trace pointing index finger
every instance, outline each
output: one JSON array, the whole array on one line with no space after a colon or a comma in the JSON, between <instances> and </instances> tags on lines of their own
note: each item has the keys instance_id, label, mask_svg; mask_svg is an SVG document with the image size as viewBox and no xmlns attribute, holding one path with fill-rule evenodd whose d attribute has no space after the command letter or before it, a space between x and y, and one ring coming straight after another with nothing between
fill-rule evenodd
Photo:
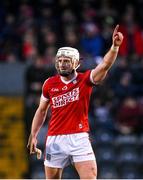
<instances>
[{"instance_id":1,"label":"pointing index finger","mask_svg":"<svg viewBox=\"0 0 143 180\"><path fill-rule=\"evenodd\" d=\"M119 25L116 25L115 30L114 28L113 36L115 36L118 31L119 27Z\"/></svg>"}]
</instances>

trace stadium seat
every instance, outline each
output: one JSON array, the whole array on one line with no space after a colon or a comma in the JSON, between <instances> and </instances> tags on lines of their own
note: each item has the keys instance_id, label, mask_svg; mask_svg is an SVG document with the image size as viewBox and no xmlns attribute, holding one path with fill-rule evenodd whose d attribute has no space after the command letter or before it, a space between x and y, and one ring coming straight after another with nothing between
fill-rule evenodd
<instances>
[{"instance_id":1,"label":"stadium seat","mask_svg":"<svg viewBox=\"0 0 143 180\"><path fill-rule=\"evenodd\" d=\"M137 150L133 148L127 147L122 147L118 153L118 157L117 160L118 164L123 165L131 164L135 165L139 164L139 154Z\"/></svg>"},{"instance_id":2,"label":"stadium seat","mask_svg":"<svg viewBox=\"0 0 143 180\"><path fill-rule=\"evenodd\" d=\"M94 148L93 147L97 160L97 162L100 162L98 163L103 162L110 162L114 163L116 161L116 157L115 152L113 145L103 144L99 146L98 146Z\"/></svg>"},{"instance_id":3,"label":"stadium seat","mask_svg":"<svg viewBox=\"0 0 143 180\"><path fill-rule=\"evenodd\" d=\"M140 170L138 166L133 166L135 165L131 164L127 166L126 165L122 166L121 165L119 169L120 173L120 178L123 179L140 179L141 177Z\"/></svg>"},{"instance_id":4,"label":"stadium seat","mask_svg":"<svg viewBox=\"0 0 143 180\"><path fill-rule=\"evenodd\" d=\"M98 168L98 179L118 179L119 177L117 169L114 163L108 163L110 162L106 163L108 162L103 162Z\"/></svg>"},{"instance_id":5,"label":"stadium seat","mask_svg":"<svg viewBox=\"0 0 143 180\"><path fill-rule=\"evenodd\" d=\"M139 172L134 171L128 172L129 171L126 171L122 172L122 174L120 176L121 179L140 179L140 175Z\"/></svg>"},{"instance_id":6,"label":"stadium seat","mask_svg":"<svg viewBox=\"0 0 143 180\"><path fill-rule=\"evenodd\" d=\"M132 146L137 147L139 144L139 138L135 135L120 135L116 137L115 146L116 144L117 148L121 147L122 146L127 146L130 147L128 146L134 147Z\"/></svg>"},{"instance_id":7,"label":"stadium seat","mask_svg":"<svg viewBox=\"0 0 143 180\"><path fill-rule=\"evenodd\" d=\"M107 129L100 128L96 130L94 134L96 143L99 144L104 144L102 143L107 144L113 144L114 142L114 137L115 139L114 133L111 133L113 132Z\"/></svg>"}]
</instances>

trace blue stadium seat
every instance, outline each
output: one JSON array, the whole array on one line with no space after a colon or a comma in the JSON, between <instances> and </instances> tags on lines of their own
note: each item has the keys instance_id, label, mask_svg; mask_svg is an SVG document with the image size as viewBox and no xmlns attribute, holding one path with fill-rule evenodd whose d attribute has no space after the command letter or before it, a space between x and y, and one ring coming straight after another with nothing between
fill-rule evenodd
<instances>
[{"instance_id":1,"label":"blue stadium seat","mask_svg":"<svg viewBox=\"0 0 143 180\"><path fill-rule=\"evenodd\" d=\"M129 146L127 147L131 146L134 147L132 146L137 146L135 147L139 146L139 138L135 135L120 135L116 137L115 146L116 144L117 148L121 147L122 146Z\"/></svg>"},{"instance_id":2,"label":"blue stadium seat","mask_svg":"<svg viewBox=\"0 0 143 180\"><path fill-rule=\"evenodd\" d=\"M118 155L117 160L118 164L122 165L126 165L130 164L137 165L139 164L139 155L138 150L137 150L133 147L134 148L126 147L122 147L118 153Z\"/></svg>"},{"instance_id":3,"label":"blue stadium seat","mask_svg":"<svg viewBox=\"0 0 143 180\"><path fill-rule=\"evenodd\" d=\"M140 170L138 166L130 165L126 166L122 166L119 168L120 174L120 178L123 179L140 179L141 177Z\"/></svg>"},{"instance_id":4,"label":"blue stadium seat","mask_svg":"<svg viewBox=\"0 0 143 180\"><path fill-rule=\"evenodd\" d=\"M104 144L99 146L98 146L94 149L97 160L97 162L100 162L98 163L103 162L110 162L114 163L116 161L116 157L114 147L111 145L109 145L105 144L104 146Z\"/></svg>"},{"instance_id":5,"label":"blue stadium seat","mask_svg":"<svg viewBox=\"0 0 143 180\"><path fill-rule=\"evenodd\" d=\"M102 143L107 144L113 144L114 143L114 139L115 137L113 132L107 129L99 128L101 129L97 129L94 134L96 143L99 144L104 144Z\"/></svg>"},{"instance_id":6,"label":"blue stadium seat","mask_svg":"<svg viewBox=\"0 0 143 180\"><path fill-rule=\"evenodd\" d=\"M98 179L118 179L119 177L117 169L114 163L107 163L103 162L98 168Z\"/></svg>"}]
</instances>

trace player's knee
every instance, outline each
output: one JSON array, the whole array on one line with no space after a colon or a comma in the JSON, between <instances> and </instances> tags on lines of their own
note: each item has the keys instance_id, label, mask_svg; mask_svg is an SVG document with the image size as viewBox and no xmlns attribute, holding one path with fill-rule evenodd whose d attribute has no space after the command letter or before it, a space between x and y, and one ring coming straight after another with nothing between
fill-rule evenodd
<instances>
[{"instance_id":1,"label":"player's knee","mask_svg":"<svg viewBox=\"0 0 143 180\"><path fill-rule=\"evenodd\" d=\"M92 168L87 169L87 171L85 171L81 174L80 178L83 179L96 179L97 177L97 169L94 167L90 167Z\"/></svg>"},{"instance_id":2,"label":"player's knee","mask_svg":"<svg viewBox=\"0 0 143 180\"><path fill-rule=\"evenodd\" d=\"M97 166L93 165L89 168L89 174L91 177L95 177L96 179L97 175Z\"/></svg>"},{"instance_id":3,"label":"player's knee","mask_svg":"<svg viewBox=\"0 0 143 180\"><path fill-rule=\"evenodd\" d=\"M94 167L92 167L91 170L91 177L95 178L96 180L97 176L97 169Z\"/></svg>"}]
</instances>

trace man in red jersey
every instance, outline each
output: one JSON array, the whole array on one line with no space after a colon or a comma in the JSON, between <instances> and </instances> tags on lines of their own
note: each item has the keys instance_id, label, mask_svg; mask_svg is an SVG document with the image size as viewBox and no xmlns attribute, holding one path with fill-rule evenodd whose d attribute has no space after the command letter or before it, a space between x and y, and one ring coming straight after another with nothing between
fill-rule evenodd
<instances>
[{"instance_id":1,"label":"man in red jersey","mask_svg":"<svg viewBox=\"0 0 143 180\"><path fill-rule=\"evenodd\" d=\"M29 138L28 147L30 150L30 154L36 153L37 137L39 131L45 119L49 105L51 108L51 118L49 122L48 129L45 152L45 158L44 162L45 168L46 179L60 179L62 174L63 168L67 166L72 161L81 179L96 179L97 175L97 169L95 157L88 136L89 127L88 122L88 111L89 101L93 86L101 82L105 77L108 71L114 62L117 56L119 48L123 40L123 36L121 32L118 32L119 25L117 25L113 32L112 41L112 45L110 49L104 57L103 60L95 69L89 70L83 73L77 73L76 70L79 66L79 53L77 49L69 47L64 47L59 49L56 55L55 64L56 68L58 72L58 75L49 78L43 83L42 93L39 106L34 116L31 130L31 134Z\"/></svg>"}]
</instances>

